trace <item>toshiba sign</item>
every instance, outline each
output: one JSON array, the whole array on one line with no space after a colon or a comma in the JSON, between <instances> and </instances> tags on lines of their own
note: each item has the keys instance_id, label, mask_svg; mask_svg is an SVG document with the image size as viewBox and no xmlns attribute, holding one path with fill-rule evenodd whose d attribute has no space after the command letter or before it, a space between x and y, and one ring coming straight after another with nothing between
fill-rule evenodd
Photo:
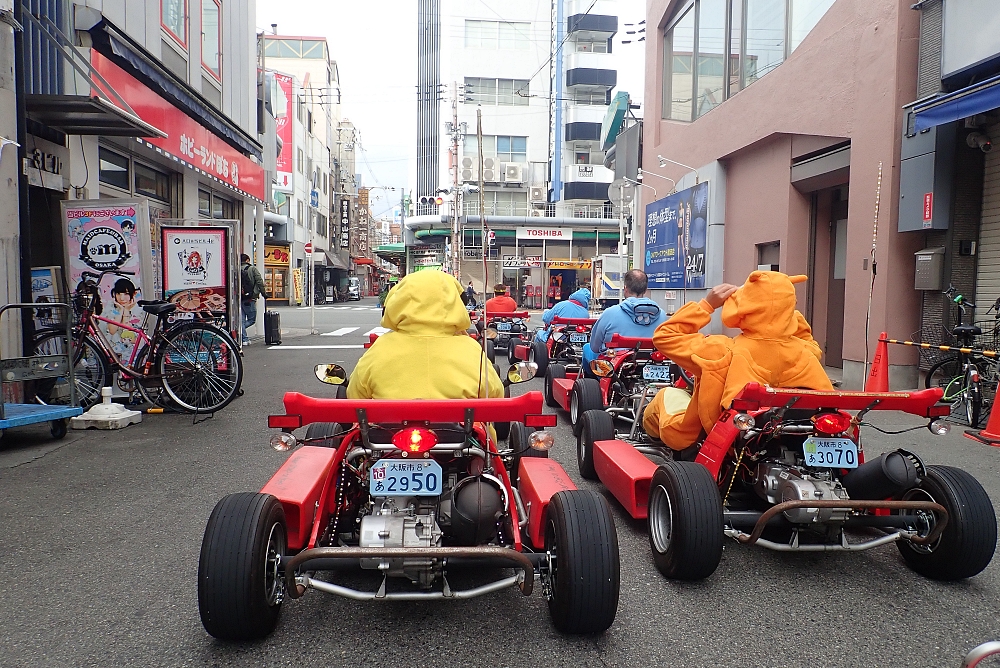
<instances>
[{"instance_id":1,"label":"toshiba sign","mask_svg":"<svg viewBox=\"0 0 1000 668\"><path fill-rule=\"evenodd\" d=\"M518 227L516 231L516 239L526 239L568 241L572 240L572 228L562 228L544 227L540 228Z\"/></svg>"}]
</instances>

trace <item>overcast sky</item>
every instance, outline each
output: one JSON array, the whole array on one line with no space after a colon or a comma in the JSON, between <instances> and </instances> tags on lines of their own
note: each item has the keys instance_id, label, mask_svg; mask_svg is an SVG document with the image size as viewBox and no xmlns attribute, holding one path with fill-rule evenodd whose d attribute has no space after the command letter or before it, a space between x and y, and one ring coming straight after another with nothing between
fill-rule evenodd
<instances>
[{"instance_id":1,"label":"overcast sky","mask_svg":"<svg viewBox=\"0 0 1000 668\"><path fill-rule=\"evenodd\" d=\"M353 122L359 131L362 149L358 154L358 168L365 186L389 186L397 188L396 192L375 191L372 212L379 216L399 200L400 188L412 189L413 185L408 183L416 150L416 0L329 0L323 3L312 0L257 0L257 29L270 32L270 24L278 23L278 34L326 37L339 71L342 95L342 115ZM621 40L634 40L642 35L626 35L627 23L636 24L643 19L644 0L618 0L619 32L615 37L613 52L620 90L628 90L634 102L642 102L644 41L623 45ZM490 15L503 15L503 0L479 0Z\"/></svg>"}]
</instances>

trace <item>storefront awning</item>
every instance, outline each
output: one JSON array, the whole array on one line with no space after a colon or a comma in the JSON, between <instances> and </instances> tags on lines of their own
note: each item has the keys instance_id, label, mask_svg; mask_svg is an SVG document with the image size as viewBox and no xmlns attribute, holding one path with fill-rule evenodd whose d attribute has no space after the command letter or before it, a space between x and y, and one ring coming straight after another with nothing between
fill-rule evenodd
<instances>
[{"instance_id":1,"label":"storefront awning","mask_svg":"<svg viewBox=\"0 0 1000 668\"><path fill-rule=\"evenodd\" d=\"M93 135L166 138L167 134L125 110L98 96L68 95L25 95L26 115L34 121L68 135Z\"/></svg>"},{"instance_id":2,"label":"storefront awning","mask_svg":"<svg viewBox=\"0 0 1000 668\"><path fill-rule=\"evenodd\" d=\"M351 258L355 265L374 265L374 261L370 258L362 257L353 257Z\"/></svg>"},{"instance_id":3,"label":"storefront awning","mask_svg":"<svg viewBox=\"0 0 1000 668\"><path fill-rule=\"evenodd\" d=\"M348 267L338 255L330 252L330 251L322 248L322 254L316 259L321 259L327 267L340 270L347 271L350 269Z\"/></svg>"},{"instance_id":4,"label":"storefront awning","mask_svg":"<svg viewBox=\"0 0 1000 668\"><path fill-rule=\"evenodd\" d=\"M915 105L913 109L915 116L915 131L921 131L942 124L955 121L1000 108L1000 74L984 81Z\"/></svg>"}]
</instances>

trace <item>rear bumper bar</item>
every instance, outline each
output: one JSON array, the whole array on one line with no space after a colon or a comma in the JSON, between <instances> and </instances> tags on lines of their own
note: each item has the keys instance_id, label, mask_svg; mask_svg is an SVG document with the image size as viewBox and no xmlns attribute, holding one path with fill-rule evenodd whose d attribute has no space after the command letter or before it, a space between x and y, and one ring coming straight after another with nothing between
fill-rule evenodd
<instances>
[{"instance_id":1,"label":"rear bumper bar","mask_svg":"<svg viewBox=\"0 0 1000 668\"><path fill-rule=\"evenodd\" d=\"M291 598L298 598L309 587L359 600L385 599L410 600L433 598L470 598L515 585L527 596L532 593L534 581L534 563L527 555L508 548L496 546L481 546L477 547L445 547L423 548L337 547L316 548L304 550L283 562L287 595ZM308 567L313 562L320 566L324 560L361 559L403 559L407 558L448 560L455 559L463 561L480 559L489 564L501 563L520 570L519 574L493 583L462 592L453 592L446 587L445 592L419 592L403 594L370 594L311 579L305 576L295 577L298 570Z\"/></svg>"}]
</instances>

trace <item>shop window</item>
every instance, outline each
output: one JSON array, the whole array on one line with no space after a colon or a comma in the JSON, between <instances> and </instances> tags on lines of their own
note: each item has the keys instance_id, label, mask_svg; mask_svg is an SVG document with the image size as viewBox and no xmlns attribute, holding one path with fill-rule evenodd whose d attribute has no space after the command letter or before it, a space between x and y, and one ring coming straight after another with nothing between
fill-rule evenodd
<instances>
[{"instance_id":1,"label":"shop window","mask_svg":"<svg viewBox=\"0 0 1000 668\"><path fill-rule=\"evenodd\" d=\"M589 52L596 53L607 53L607 40L600 40L596 41L576 41L576 51L585 53Z\"/></svg>"},{"instance_id":2,"label":"shop window","mask_svg":"<svg viewBox=\"0 0 1000 668\"><path fill-rule=\"evenodd\" d=\"M202 63L205 69L211 73L215 78L221 81L222 49L221 15L222 11L221 0L202 0Z\"/></svg>"},{"instance_id":3,"label":"shop window","mask_svg":"<svg viewBox=\"0 0 1000 668\"><path fill-rule=\"evenodd\" d=\"M161 24L165 31L177 41L182 46L186 48L187 44L187 0L161 0Z\"/></svg>"},{"instance_id":4,"label":"shop window","mask_svg":"<svg viewBox=\"0 0 1000 668\"><path fill-rule=\"evenodd\" d=\"M516 79L499 79L466 77L464 81L465 85L465 94L464 98L467 103L480 104L490 106L527 106L529 102L529 81Z\"/></svg>"},{"instance_id":5,"label":"shop window","mask_svg":"<svg viewBox=\"0 0 1000 668\"><path fill-rule=\"evenodd\" d=\"M143 164L136 162L134 165L134 193L167 202L170 200L170 179L168 175L153 169Z\"/></svg>"},{"instance_id":6,"label":"shop window","mask_svg":"<svg viewBox=\"0 0 1000 668\"><path fill-rule=\"evenodd\" d=\"M200 216L208 217L212 217L212 196L210 191L199 189L198 194L198 212Z\"/></svg>"},{"instance_id":7,"label":"shop window","mask_svg":"<svg viewBox=\"0 0 1000 668\"><path fill-rule=\"evenodd\" d=\"M521 50L530 48L530 36L531 24L527 22L518 22L466 20L464 34L465 46L469 48L490 49L516 49Z\"/></svg>"},{"instance_id":8,"label":"shop window","mask_svg":"<svg viewBox=\"0 0 1000 668\"><path fill-rule=\"evenodd\" d=\"M780 65L801 42L832 5L834 0L693 0L670 22L663 34L665 55L662 67L662 116L673 120L688 121L694 120Z\"/></svg>"},{"instance_id":9,"label":"shop window","mask_svg":"<svg viewBox=\"0 0 1000 668\"><path fill-rule=\"evenodd\" d=\"M101 147L99 151L99 182L105 184L127 191L130 191L130 181L129 174L130 162L128 157Z\"/></svg>"}]
</instances>

